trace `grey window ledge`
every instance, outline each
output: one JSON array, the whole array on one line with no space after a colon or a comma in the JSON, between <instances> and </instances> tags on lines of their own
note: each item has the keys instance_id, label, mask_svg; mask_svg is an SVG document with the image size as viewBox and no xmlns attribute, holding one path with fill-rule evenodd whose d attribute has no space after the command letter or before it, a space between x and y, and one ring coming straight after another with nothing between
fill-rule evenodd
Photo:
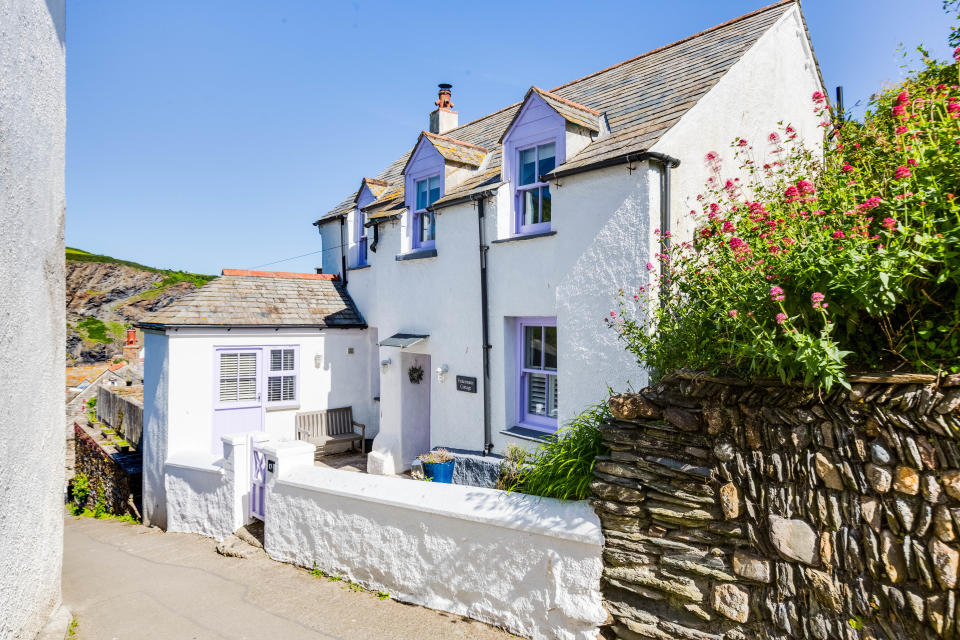
<instances>
[{"instance_id":1,"label":"grey window ledge","mask_svg":"<svg viewBox=\"0 0 960 640\"><path fill-rule=\"evenodd\" d=\"M367 264L365 265L360 265L349 267L348 267L347 271L354 271L359 270L366 269L371 267L371 265Z\"/></svg>"},{"instance_id":2,"label":"grey window ledge","mask_svg":"<svg viewBox=\"0 0 960 640\"><path fill-rule=\"evenodd\" d=\"M556 231L551 230L551 231L527 234L523 234L501 239L493 240L491 244L505 243L547 237L556 235Z\"/></svg>"},{"instance_id":3,"label":"grey window ledge","mask_svg":"<svg viewBox=\"0 0 960 640\"><path fill-rule=\"evenodd\" d=\"M509 436L520 439L536 442L546 442L552 434L525 427L518 426L514 426L500 431L500 434Z\"/></svg>"},{"instance_id":4,"label":"grey window ledge","mask_svg":"<svg viewBox=\"0 0 960 640\"><path fill-rule=\"evenodd\" d=\"M437 257L437 249L427 249L425 250L419 250L396 255L396 260L399 261L423 259Z\"/></svg>"}]
</instances>

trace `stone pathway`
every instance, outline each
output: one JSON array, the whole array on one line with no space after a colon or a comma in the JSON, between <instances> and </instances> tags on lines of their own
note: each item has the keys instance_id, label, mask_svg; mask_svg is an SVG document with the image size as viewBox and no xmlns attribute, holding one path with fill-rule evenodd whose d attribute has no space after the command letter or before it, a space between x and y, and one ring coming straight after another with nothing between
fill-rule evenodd
<instances>
[{"instance_id":1,"label":"stone pathway","mask_svg":"<svg viewBox=\"0 0 960 640\"><path fill-rule=\"evenodd\" d=\"M457 616L350 590L347 585L315 577L305 570L271 560L260 549L247 560L216 554L216 541L195 535L164 533L156 529L114 521L66 516L63 571L63 601L78 621L77 638L81 640L170 639L285 639L385 640L418 638L496 640L516 637L490 626Z\"/></svg>"}]
</instances>

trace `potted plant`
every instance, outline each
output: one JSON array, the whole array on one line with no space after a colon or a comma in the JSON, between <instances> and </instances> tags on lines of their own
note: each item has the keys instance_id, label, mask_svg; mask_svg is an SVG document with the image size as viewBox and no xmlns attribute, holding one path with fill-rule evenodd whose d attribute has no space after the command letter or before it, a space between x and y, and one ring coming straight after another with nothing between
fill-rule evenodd
<instances>
[{"instance_id":1,"label":"potted plant","mask_svg":"<svg viewBox=\"0 0 960 640\"><path fill-rule=\"evenodd\" d=\"M418 460L422 463L424 478L435 482L452 484L452 480L455 463L455 458L450 452L443 448L439 448L435 450L418 456Z\"/></svg>"}]
</instances>

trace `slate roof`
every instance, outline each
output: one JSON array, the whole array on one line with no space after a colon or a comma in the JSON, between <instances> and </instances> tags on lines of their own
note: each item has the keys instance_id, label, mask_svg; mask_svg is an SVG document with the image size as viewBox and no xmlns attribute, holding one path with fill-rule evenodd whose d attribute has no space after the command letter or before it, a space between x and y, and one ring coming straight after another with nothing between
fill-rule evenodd
<instances>
[{"instance_id":1,"label":"slate roof","mask_svg":"<svg viewBox=\"0 0 960 640\"><path fill-rule=\"evenodd\" d=\"M553 93L545 91L534 86L529 89L520 106L524 105L534 93L541 97L549 106L568 122L585 128L594 132L600 132L599 120L601 115L598 111L572 101L563 98ZM501 143L519 114L519 109L517 115L508 125L500 139Z\"/></svg>"},{"instance_id":2,"label":"slate roof","mask_svg":"<svg viewBox=\"0 0 960 640\"><path fill-rule=\"evenodd\" d=\"M546 93L536 89L564 117L582 117L594 111L605 115L610 129L609 135L598 138L554 170L558 175L571 170L581 170L649 150L741 57L777 20L796 4L796 0L782 0L774 4L560 86ZM523 103L517 103L444 133L445 137L487 148L493 153L485 167L492 169L500 166L500 140ZM400 174L412 151L408 151L376 177L403 187ZM352 195L319 219L316 223L348 213L352 208L354 199ZM444 195L446 201L464 196L462 187Z\"/></svg>"},{"instance_id":3,"label":"slate roof","mask_svg":"<svg viewBox=\"0 0 960 640\"><path fill-rule=\"evenodd\" d=\"M161 310L148 316L136 326L143 328L153 328L173 326L298 327L341 328L366 326L362 316L340 281L330 274L308 274L224 269L223 275Z\"/></svg>"},{"instance_id":4,"label":"slate roof","mask_svg":"<svg viewBox=\"0 0 960 640\"><path fill-rule=\"evenodd\" d=\"M445 160L471 165L477 167L482 163L484 156L490 151L485 147L472 144L446 136L438 135L423 130L421 137L426 138L437 150Z\"/></svg>"}]
</instances>

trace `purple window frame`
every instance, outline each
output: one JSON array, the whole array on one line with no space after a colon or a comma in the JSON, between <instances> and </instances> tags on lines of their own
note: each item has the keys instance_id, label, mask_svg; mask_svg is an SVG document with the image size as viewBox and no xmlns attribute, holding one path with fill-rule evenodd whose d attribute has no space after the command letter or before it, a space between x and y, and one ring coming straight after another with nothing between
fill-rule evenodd
<instances>
[{"instance_id":1,"label":"purple window frame","mask_svg":"<svg viewBox=\"0 0 960 640\"><path fill-rule=\"evenodd\" d=\"M556 317L520 317L517 321L515 372L516 388L516 411L518 423L522 426L547 433L555 433L558 427L558 418L531 414L527 411L528 405L527 377L531 374L545 374L549 376L557 376L559 372L559 366L552 371L544 368L534 369L525 366L525 344L524 340L525 328L535 326L542 327L556 327ZM545 354L544 350L541 355Z\"/></svg>"},{"instance_id":2,"label":"purple window frame","mask_svg":"<svg viewBox=\"0 0 960 640\"><path fill-rule=\"evenodd\" d=\"M214 361L213 366L214 370L213 381L213 405L215 410L230 409L243 409L263 406L262 396L263 386L262 378L263 362L263 354L262 347L254 346L238 346L236 347L215 347L214 352ZM249 400L220 400L221 364L221 355L226 354L239 354L241 353L254 353L256 358L255 390L256 398ZM239 372L236 378L240 379Z\"/></svg>"},{"instance_id":3,"label":"purple window frame","mask_svg":"<svg viewBox=\"0 0 960 640\"><path fill-rule=\"evenodd\" d=\"M414 212L412 218L413 227L412 230L412 247L415 249L427 250L436 248L436 227L435 214L427 209L431 206L435 200L430 202L430 181L435 178L438 180L439 184L437 199L443 196L443 178L441 174L434 174L419 178L413 180L414 189L413 200L413 206ZM421 239L421 220L423 216L430 216L433 233L433 237L429 240L425 241ZM427 206L421 209L417 209L418 201L419 184L423 182L427 182Z\"/></svg>"},{"instance_id":4,"label":"purple window frame","mask_svg":"<svg viewBox=\"0 0 960 640\"><path fill-rule=\"evenodd\" d=\"M522 166L520 159L522 153L531 149L537 150L539 147L554 144L554 166L557 166L557 157L560 145L556 138L550 137L539 141L533 144L527 144L521 147L517 147L515 153L516 158L515 162L516 186L514 196L515 228L517 235L523 235L547 232L551 230L551 221L528 224L524 224L525 195L527 191L536 189L541 195L543 187L549 189L549 182L541 181L542 174L539 167L540 159L538 154L536 160L535 182L524 185L519 185ZM542 194L537 200L542 203Z\"/></svg>"},{"instance_id":5,"label":"purple window frame","mask_svg":"<svg viewBox=\"0 0 960 640\"><path fill-rule=\"evenodd\" d=\"M355 242L357 246L356 263L354 266L367 266L367 236L365 235L364 216L362 210L358 207L355 212L355 219L354 230Z\"/></svg>"}]
</instances>

